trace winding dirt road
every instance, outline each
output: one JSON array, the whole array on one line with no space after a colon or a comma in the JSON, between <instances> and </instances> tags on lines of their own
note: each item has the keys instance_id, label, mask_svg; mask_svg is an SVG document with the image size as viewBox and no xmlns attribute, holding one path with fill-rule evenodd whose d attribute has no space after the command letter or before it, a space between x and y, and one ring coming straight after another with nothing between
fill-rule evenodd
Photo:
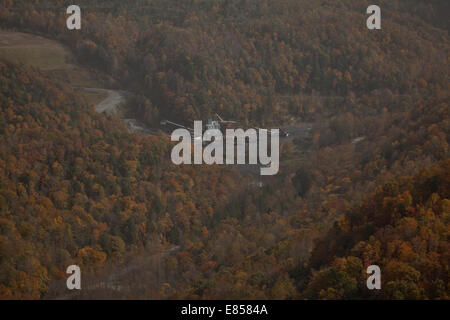
<instances>
[{"instance_id":1,"label":"winding dirt road","mask_svg":"<svg viewBox=\"0 0 450 320\"><path fill-rule=\"evenodd\" d=\"M79 87L78 89L81 89L85 91L104 94L107 94L107 96L104 100L97 104L95 108L96 112L101 113L113 114L117 112L120 104L124 103L126 99L124 95L128 94L124 91L106 89L96 88Z\"/></svg>"},{"instance_id":2,"label":"winding dirt road","mask_svg":"<svg viewBox=\"0 0 450 320\"><path fill-rule=\"evenodd\" d=\"M105 94L108 96L96 105L95 109L97 113L105 113L109 115L115 114L119 111L118 107L126 101L126 97L132 95L132 93L126 91L120 90L115 90L98 88L82 87L75 87L76 89L80 89L89 92L97 93L101 94ZM138 120L134 118L129 118L127 119L123 119L123 121L127 127L130 132L135 133L142 135L158 135L158 130L150 128L143 123Z\"/></svg>"}]
</instances>

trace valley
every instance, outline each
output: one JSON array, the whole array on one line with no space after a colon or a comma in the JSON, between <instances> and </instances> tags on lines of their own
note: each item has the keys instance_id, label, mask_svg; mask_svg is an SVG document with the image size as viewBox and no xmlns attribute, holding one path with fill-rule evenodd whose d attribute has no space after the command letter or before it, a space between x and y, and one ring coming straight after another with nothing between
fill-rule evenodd
<instances>
[{"instance_id":1,"label":"valley","mask_svg":"<svg viewBox=\"0 0 450 320\"><path fill-rule=\"evenodd\" d=\"M73 299L306 300L416 300L449 299L449 209L450 189L449 162L450 44L446 1L398 0L380 1L381 29L367 27L367 1L279 0L111 1L79 0L81 28L67 28L67 3L59 0L1 0L0 6L0 299ZM176 165L170 153L176 144L169 139L176 126L191 134L195 121L201 121L196 137L207 128L281 128L278 171L272 176L260 176L260 165ZM74 293L66 284L68 265L81 269L81 291ZM367 286L369 265L381 272L381 288Z\"/></svg>"}]
</instances>

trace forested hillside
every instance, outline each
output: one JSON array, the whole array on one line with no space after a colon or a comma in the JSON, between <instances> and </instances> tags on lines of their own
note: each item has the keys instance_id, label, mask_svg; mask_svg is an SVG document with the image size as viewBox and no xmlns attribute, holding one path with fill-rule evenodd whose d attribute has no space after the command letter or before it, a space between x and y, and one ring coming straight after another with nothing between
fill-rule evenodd
<instances>
[{"instance_id":1,"label":"forested hillside","mask_svg":"<svg viewBox=\"0 0 450 320\"><path fill-rule=\"evenodd\" d=\"M187 240L201 232L203 221L224 204L239 182L237 175L210 167L200 168L192 167L176 168L172 165L168 153L168 142L129 134L119 119L108 119L95 113L88 105L79 103L71 88L57 85L36 71L25 70L1 61L0 92L1 113L0 175L0 296L4 298L39 298L45 294L51 279L65 276L65 268L74 262L89 269L103 266L107 259L120 263L126 254L145 247L150 250L160 244L177 243L185 231Z\"/></svg>"},{"instance_id":2,"label":"forested hillside","mask_svg":"<svg viewBox=\"0 0 450 320\"><path fill-rule=\"evenodd\" d=\"M66 0L4 0L0 2L0 28L42 35L65 44L73 52L78 64L103 78L109 87L133 92L128 106L149 126L157 126L163 118L192 125L193 120L209 119L217 113L246 125L276 127L284 123L310 122L312 129L307 137L286 142L281 147L279 174L258 187L256 179L227 166L173 166L170 159L171 143L164 137L130 134L119 118L98 113L64 80L64 73L53 74L0 59L0 298L29 299L49 298L49 289L56 280L66 278L65 267L78 263L85 271L106 277L109 270L120 270L138 256L148 256L163 249L178 248L160 259L157 277L146 267L127 275L119 292L101 292L101 297L135 298L268 299L449 299L449 103L449 1L381 0L382 30L367 30L366 23L368 1L246 0L165 0L103 1L79 0L77 4L82 8L82 29L71 31L66 28ZM382 267L383 291L367 291L365 267L373 263ZM83 292L85 298L99 298L99 292Z\"/></svg>"},{"instance_id":3,"label":"forested hillside","mask_svg":"<svg viewBox=\"0 0 450 320\"><path fill-rule=\"evenodd\" d=\"M322 266L328 266L313 274L306 286L305 296L309 298L367 298L372 297L382 299L449 299L448 283L449 279L449 219L450 161L445 161L436 166L422 170L415 177L404 177L379 187L376 192L365 200L362 205L349 211L337 221L326 237L319 242L313 252L310 263L303 271L317 269ZM384 290L377 294L368 294L363 281L366 277L364 269L375 261L384 270L383 275Z\"/></svg>"},{"instance_id":4,"label":"forested hillside","mask_svg":"<svg viewBox=\"0 0 450 320\"><path fill-rule=\"evenodd\" d=\"M65 1L9 1L4 1L0 16L1 26L15 27L56 37L74 49L82 62L106 72L141 94L140 113L150 123L160 116L190 120L206 118L218 112L227 117L263 123L276 123L290 116L307 117L323 112L335 112L333 108L346 109L355 114L381 111L370 105L361 110L350 108L347 98L356 102L375 91L396 95L408 94L416 98L430 93L441 96L448 92L448 21L442 15L448 5L445 1L434 1L432 5L422 1L380 1L383 8L383 32L371 32L365 28L365 10L370 3L366 1L300 1L296 0L262 1L220 0L179 1L173 0L95 2L82 0L77 3L83 8L83 29L71 32L65 28ZM441 29L425 23L422 17L439 24Z\"/></svg>"}]
</instances>

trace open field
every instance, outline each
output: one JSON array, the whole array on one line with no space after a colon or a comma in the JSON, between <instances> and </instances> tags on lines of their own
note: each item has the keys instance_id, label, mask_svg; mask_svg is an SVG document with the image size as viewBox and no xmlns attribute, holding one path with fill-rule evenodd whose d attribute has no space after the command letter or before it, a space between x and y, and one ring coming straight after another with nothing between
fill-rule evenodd
<instances>
[{"instance_id":1,"label":"open field","mask_svg":"<svg viewBox=\"0 0 450 320\"><path fill-rule=\"evenodd\" d=\"M72 69L74 66L69 62L73 59L70 52L62 45L55 41L38 36L18 32L0 31L0 56L11 61L28 65L33 66L45 71L50 70L65 70Z\"/></svg>"},{"instance_id":2,"label":"open field","mask_svg":"<svg viewBox=\"0 0 450 320\"><path fill-rule=\"evenodd\" d=\"M99 87L103 87L102 83L98 80L86 69L76 65L75 59L70 50L57 41L49 39L39 36L25 33L2 30L0 30L0 57L13 62L35 67L57 78L67 82L74 86Z\"/></svg>"}]
</instances>

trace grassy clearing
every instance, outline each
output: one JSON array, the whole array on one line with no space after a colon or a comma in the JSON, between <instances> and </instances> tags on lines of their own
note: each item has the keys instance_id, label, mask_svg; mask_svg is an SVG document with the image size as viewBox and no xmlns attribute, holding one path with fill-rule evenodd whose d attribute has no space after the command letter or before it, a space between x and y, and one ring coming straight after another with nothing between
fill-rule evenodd
<instances>
[{"instance_id":1,"label":"grassy clearing","mask_svg":"<svg viewBox=\"0 0 450 320\"><path fill-rule=\"evenodd\" d=\"M103 82L92 75L88 70L75 65L75 59L71 52L64 46L56 41L30 34L25 33L0 30L0 57L13 62L35 67L57 79L66 82L72 86L104 88ZM89 100L97 101L97 98L89 97Z\"/></svg>"},{"instance_id":2,"label":"grassy clearing","mask_svg":"<svg viewBox=\"0 0 450 320\"><path fill-rule=\"evenodd\" d=\"M6 59L14 62L27 65L31 65L45 71L46 70L63 69L67 69L68 67L63 56L58 53L56 53L54 49L50 48L35 46L13 46L15 47L0 48L0 55Z\"/></svg>"},{"instance_id":3,"label":"grassy clearing","mask_svg":"<svg viewBox=\"0 0 450 320\"><path fill-rule=\"evenodd\" d=\"M73 60L70 51L60 44L58 42L41 37L17 32L0 31L0 56L8 60L18 63L22 63L26 65L33 66L45 71L50 70L66 70L74 68L69 61Z\"/></svg>"}]
</instances>

